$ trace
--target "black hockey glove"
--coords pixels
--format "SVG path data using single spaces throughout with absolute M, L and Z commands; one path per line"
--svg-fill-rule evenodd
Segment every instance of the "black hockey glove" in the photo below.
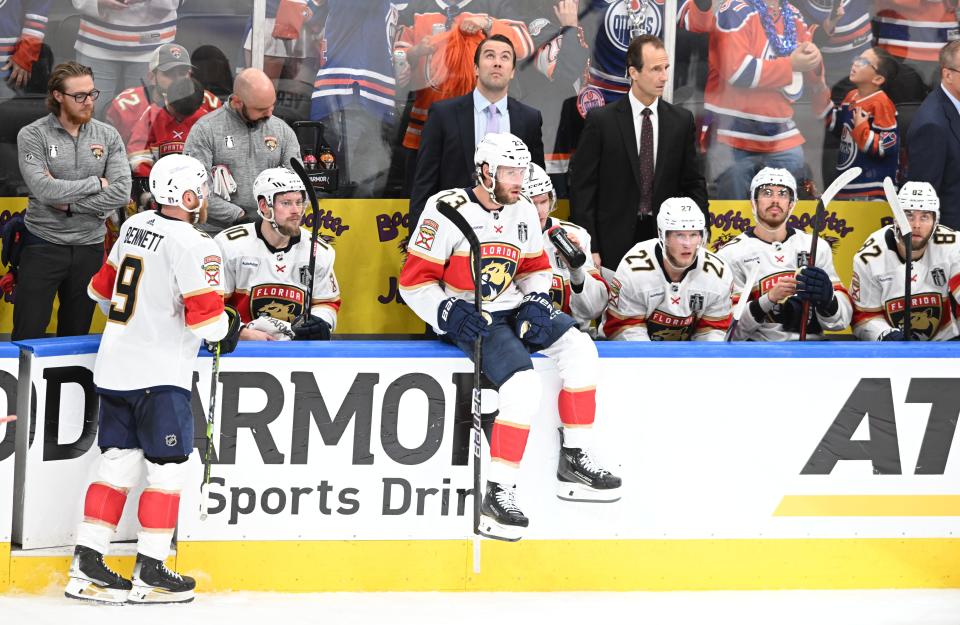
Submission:
M 464 300 L 456 298 L 449 298 L 442 303 L 438 309 L 438 328 L 449 335 L 452 340 L 470 342 L 489 333 L 488 323 L 477 311 L 474 305 Z
M 878 340 L 883 342 L 892 341 L 905 341 L 905 335 L 903 331 L 899 329 L 892 329 L 879 337 Z M 928 340 L 926 336 L 916 331 L 911 331 L 911 340 L 918 341 L 923 341 Z
M 331 336 L 331 326 L 325 321 L 315 316 L 311 315 L 308 317 L 300 317 L 294 321 L 291 327 L 294 334 L 294 340 L 330 340 Z
M 548 339 L 551 327 L 551 320 L 555 309 L 548 294 L 544 293 L 529 293 L 522 300 L 517 312 L 515 320 L 515 332 L 524 342 L 536 345 L 541 345 Z
M 221 355 L 229 354 L 234 351 L 239 340 L 240 332 L 243 326 L 238 313 L 235 309 L 229 306 L 225 306 L 223 311 L 227 314 L 228 326 L 227 331 L 223 338 L 218 341 L 206 341 L 206 348 L 211 353 L 215 352 L 217 343 L 219 342 Z
M 797 297 L 802 301 L 810 301 L 819 313 L 825 316 L 830 316 L 836 313 L 839 304 L 835 298 L 832 281 L 823 269 L 813 266 L 807 266 L 802 268 L 797 277 Z
M 787 332 L 799 332 L 802 321 L 802 303 L 797 296 L 789 297 L 786 302 L 776 305 L 773 310 L 772 315 L 773 320 L 783 326 L 783 330 Z

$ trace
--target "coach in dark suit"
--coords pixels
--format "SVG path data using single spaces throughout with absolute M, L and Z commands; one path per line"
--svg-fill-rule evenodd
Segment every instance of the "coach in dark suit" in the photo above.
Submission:
M 414 230 L 428 198 L 442 190 L 474 186 L 473 175 L 475 169 L 473 161 L 476 142 L 488 132 L 509 132 L 526 142 L 535 163 L 544 166 L 544 151 L 541 132 L 542 118 L 539 111 L 508 97 L 509 84 L 514 75 L 516 62 L 516 53 L 509 39 L 501 35 L 494 35 L 482 41 L 475 54 L 476 88 L 467 95 L 437 102 L 431 106 L 422 135 L 411 194 L 409 228 Z
M 907 135 L 907 148 L 909 152 L 907 179 L 913 181 L 925 181 L 931 183 L 938 193 L 941 209 L 940 223 L 955 229 L 960 228 L 960 41 L 952 41 L 941 49 L 939 58 L 941 77 L 940 87 L 932 90 L 915 114 Z
M 656 36 L 644 35 L 632 40 L 627 52 L 627 64 L 632 83 L 629 96 L 589 113 L 570 167 L 571 219 L 589 231 L 594 254 L 600 254 L 598 263 L 613 270 L 633 244 L 656 236 L 656 216 L 662 202 L 671 197 L 687 196 L 694 200 L 707 215 L 708 204 L 706 185 L 695 143 L 695 123 L 691 113 L 662 100 L 661 95 L 667 79 L 668 58 L 662 42 Z

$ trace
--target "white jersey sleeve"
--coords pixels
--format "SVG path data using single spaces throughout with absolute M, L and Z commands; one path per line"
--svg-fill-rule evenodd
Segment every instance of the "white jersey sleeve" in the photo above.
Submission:
M 869 238 L 854 257 L 850 293 L 853 300 L 853 333 L 856 338 L 863 341 L 876 341 L 893 329 L 885 314 L 882 288 L 878 276 L 873 274 L 875 268 L 882 270 L 883 262 L 871 263 L 871 259 L 880 257 L 883 252 L 877 243 L 876 234 Z
M 523 244 L 522 268 L 518 270 L 515 280 L 522 294 L 537 293 L 550 294 L 552 279 L 552 271 L 545 253 L 544 242 L 545 237 L 539 227 L 539 217 L 533 204 L 522 198 L 517 203 L 503 210 L 522 210 L 527 213 L 525 223 L 531 222 L 537 225 L 525 236 L 526 240 Z
M 315 265 L 311 314 L 322 319 L 331 327 L 331 331 L 335 330 L 341 301 L 340 288 L 334 271 L 335 257 L 335 250 L 323 241 L 318 239 Z
M 620 262 L 610 285 L 610 294 L 603 324 L 603 333 L 610 340 L 643 341 L 650 341 L 646 324 L 648 315 L 657 305 L 657 301 L 651 302 L 651 295 L 658 295 L 657 300 L 661 300 L 666 288 L 657 289 L 657 282 L 662 283 L 657 265 L 648 241 L 636 244 L 631 248 Z
M 575 238 L 579 247 L 585 254 L 586 261 L 581 268 L 583 281 L 580 285 L 574 284 L 571 271 L 562 255 L 558 252 L 548 236 L 544 236 L 544 247 L 553 269 L 553 284 L 551 288 L 551 294 L 555 303 L 560 309 L 574 317 L 582 329 L 588 324 L 601 317 L 609 299 L 609 292 L 607 284 L 602 278 L 593 261 L 590 251 L 591 238 L 586 230 L 574 224 L 556 219 L 556 224 L 565 230 L 571 239 Z

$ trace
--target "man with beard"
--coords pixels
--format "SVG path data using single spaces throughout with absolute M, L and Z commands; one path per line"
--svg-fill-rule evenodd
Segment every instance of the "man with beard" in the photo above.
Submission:
M 953 311 L 960 296 L 960 245 L 955 231 L 938 223 L 940 214 L 940 200 L 929 182 L 905 182 L 897 196 L 911 226 L 912 264 L 911 309 L 911 340 L 949 340 L 957 336 L 958 330 Z M 859 340 L 904 341 L 904 317 L 905 249 L 899 228 L 894 224 L 873 232 L 855 256 L 850 294 L 853 300 L 853 333 Z
M 59 296 L 57 336 L 85 335 L 89 330 L 95 304 L 86 297 L 86 285 L 97 271 L 103 258 L 104 221 L 127 201 L 132 180 L 123 143 L 115 128 L 92 119 L 98 92 L 91 69 L 72 61 L 56 66 L 48 83 L 47 105 L 50 114 L 22 128 L 18 135 L 19 167 L 30 193 L 25 220 L 26 229 L 19 269 L 12 338 L 18 340 L 43 337 L 50 319 L 54 297 Z
M 610 286 L 611 293 L 603 328 L 607 337 L 616 340 L 652 341 L 723 341 L 732 317 L 731 291 L 732 283 L 731 272 L 720 259 L 705 250 L 706 230 L 704 214 L 692 198 L 669 198 L 661 206 L 657 216 L 658 238 L 638 243 L 630 249 L 620 263 Z
M 787 221 L 796 204 L 796 180 L 787 170 L 765 167 L 752 178 L 750 193 L 755 225 L 726 244 L 717 254 L 733 272 L 737 293 L 744 294 L 744 285 L 753 265 L 760 264 L 758 284 L 748 285 L 750 302 L 734 333 L 734 340 L 777 341 L 798 340 L 804 300 L 810 303 L 807 325 L 807 339 L 823 340 L 823 330 L 840 331 L 849 325 L 852 313 L 850 298 L 835 270 L 830 246 L 824 239 L 819 241 L 814 266 L 808 266 L 811 235 L 788 226 Z
M 224 268 L 224 289 L 226 301 L 238 310 L 245 325 L 239 337 L 243 340 L 329 340 L 335 326 L 341 301 L 339 287 L 334 271 L 335 251 L 322 240 L 318 240 L 314 273 L 311 316 L 306 318 L 305 305 L 309 284 L 310 236 L 300 229 L 306 195 L 302 180 L 293 171 L 280 167 L 265 170 L 258 175 L 253 186 L 253 194 L 258 203 L 258 217 L 255 223 L 241 225 L 225 230 L 215 238 L 223 254 Z
M 92 374 L 99 398 L 98 443 L 101 453 L 93 480 L 87 489 L 66 591 L 67 598 L 113 603 L 175 603 L 192 601 L 196 580 L 172 572 L 165 566 L 178 518 L 180 493 L 196 466 L 188 461 L 194 448 L 194 422 L 191 406 L 192 378 L 201 341 L 218 345 L 219 354 L 230 353 L 236 345 L 240 322 L 235 311 L 224 307 L 221 283 L 221 260 L 215 242 L 194 227 L 206 218 L 207 173 L 199 161 L 182 155 L 172 155 L 159 162 L 150 175 L 150 188 L 161 208 L 132 215 L 121 227 L 118 240 L 88 287 L 89 298 L 96 300 L 108 317 Z M 113 571 L 102 561 L 121 518 L 129 491 L 138 485 L 145 468 L 147 485 L 139 497 L 137 555 L 131 581 Z
M 256 198 L 252 194 L 254 178 L 263 170 L 289 164 L 291 158 L 300 158 L 300 145 L 293 130 L 282 120 L 272 117 L 276 96 L 274 85 L 263 71 L 249 67 L 239 73 L 235 79 L 233 92 L 226 105 L 200 118 L 191 129 L 184 147 L 184 154 L 195 157 L 207 167 L 213 180 L 209 220 L 205 232 L 217 233 L 229 226 L 252 221 L 258 210 Z
M 537 210 L 520 192 L 532 159 L 523 141 L 508 133 L 489 133 L 478 143 L 474 158 L 478 183 L 473 188 L 445 190 L 429 198 L 408 246 L 408 258 L 398 279 L 405 303 L 441 336 L 472 358 L 474 341 L 482 335 L 482 371 L 499 390 L 499 413 L 493 425 L 490 449 L 491 460 L 481 510 L 480 533 L 494 539 L 518 541 L 529 524 L 516 499 L 518 475 L 531 424 L 540 407 L 541 382 L 529 355 L 538 351 L 555 362 L 562 384 L 557 403 L 562 427 L 557 496 L 568 501 L 618 501 L 621 480 L 605 469 L 590 455 L 599 365 L 596 348 L 588 336 L 577 329 L 575 320 L 554 307 L 549 294 L 552 272 L 544 247 Z M 463 233 L 437 209 L 440 202 L 457 209 L 480 239 L 482 314 L 476 310 L 470 247 Z

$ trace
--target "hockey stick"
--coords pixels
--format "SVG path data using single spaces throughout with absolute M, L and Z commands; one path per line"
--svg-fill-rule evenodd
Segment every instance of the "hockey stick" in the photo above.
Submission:
M 316 255 L 318 242 L 320 218 L 316 193 L 304 167 L 298 159 L 291 157 L 290 163 L 293 170 L 301 179 L 305 187 L 312 209 L 313 219 L 310 254 L 308 269 L 308 280 L 304 319 L 308 319 L 311 314 L 314 289 Z
M 474 498 L 473 503 L 473 573 L 480 573 L 480 536 L 479 532 L 481 501 L 481 457 L 482 435 L 481 410 L 481 373 L 482 339 L 479 335 L 474 341 L 473 350 L 474 375 L 471 406 L 472 424 Z M 474 279 L 474 292 L 476 312 L 483 316 L 481 285 L 481 247 L 477 236 L 471 226 L 454 205 L 441 198 L 436 201 L 439 212 L 456 226 L 466 238 L 471 250 Z
M 826 208 L 838 192 L 860 175 L 863 170 L 859 167 L 851 167 L 840 174 L 828 187 L 819 198 L 812 223 L 812 240 L 807 265 L 813 267 L 816 263 L 816 253 L 820 236 L 826 216 Z M 802 305 L 801 324 L 799 334 L 799 341 L 806 341 L 808 319 L 810 306 L 809 300 L 805 300 Z
M 890 177 L 886 177 L 883 182 L 886 199 L 892 211 L 901 235 L 905 251 L 904 309 L 903 327 L 904 341 L 911 341 L 912 289 L 912 273 L 913 269 L 912 256 L 912 228 L 899 202 L 897 191 Z
M 220 355 L 220 344 L 218 340 L 213 353 L 212 369 L 206 428 L 206 440 L 207 444 L 204 456 L 204 479 L 201 488 L 200 519 L 206 521 L 209 496 L 209 486 L 211 474 L 211 454 L 213 446 L 213 431 L 215 414 L 216 394 L 219 373 Z
M 749 303 L 751 293 L 753 286 L 756 282 L 760 272 L 760 264 L 755 264 L 747 276 L 737 305 L 733 312 L 733 317 L 725 338 L 725 342 L 731 342 L 736 328 Z

